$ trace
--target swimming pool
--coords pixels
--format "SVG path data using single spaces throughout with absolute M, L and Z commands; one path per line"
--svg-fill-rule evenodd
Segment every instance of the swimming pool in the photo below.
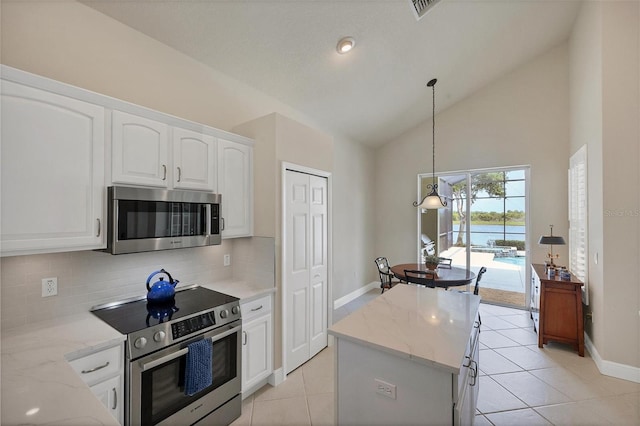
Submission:
M 500 262 L 514 265 L 523 266 L 524 266 L 526 258 L 522 256 L 517 256 L 519 257 L 494 257 L 493 261 Z

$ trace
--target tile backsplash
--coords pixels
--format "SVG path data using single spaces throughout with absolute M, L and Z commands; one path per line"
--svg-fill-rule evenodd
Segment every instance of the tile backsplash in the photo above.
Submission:
M 253 282 L 258 287 L 274 287 L 274 239 L 256 237 L 225 240 L 218 246 L 121 255 L 114 255 L 93 251 L 70 252 L 23 256 L 5 257 L 1 259 L 0 273 L 2 329 L 8 329 L 32 323 L 88 311 L 92 306 L 146 294 L 146 280 L 151 273 L 163 268 L 180 281 L 179 286 L 202 283 L 210 283 L 231 278 Z M 42 298 L 42 278 L 58 277 L 58 296 Z M 231 254 L 231 267 L 222 266 L 224 254 Z

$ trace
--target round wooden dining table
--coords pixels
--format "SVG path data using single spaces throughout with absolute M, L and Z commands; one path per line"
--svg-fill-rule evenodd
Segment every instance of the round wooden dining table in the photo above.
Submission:
M 457 267 L 450 267 L 438 267 L 436 271 L 435 283 L 436 287 L 445 288 L 464 285 L 471 284 L 476 277 L 476 275 L 473 271 Z M 404 271 L 407 270 L 414 270 L 427 271 L 425 264 L 409 263 L 391 266 L 391 271 L 396 277 L 402 281 L 407 282 Z

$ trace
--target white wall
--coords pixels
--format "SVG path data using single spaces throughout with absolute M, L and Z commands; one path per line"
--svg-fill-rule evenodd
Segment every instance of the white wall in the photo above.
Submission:
M 603 235 L 602 224 L 603 218 L 602 125 L 602 39 L 601 2 L 586 2 L 581 9 L 574 26 L 570 40 L 570 108 L 571 114 L 570 129 L 570 155 L 574 154 L 582 145 L 587 144 L 588 176 L 588 235 L 589 255 L 588 274 L 590 305 L 585 310 L 593 313 L 595 319 L 603 318 L 604 285 L 604 271 L 602 262 L 595 263 L 593 257 L 603 253 Z M 600 321 L 593 323 L 587 319 L 585 329 L 594 343 L 599 346 L 602 339 L 603 328 L 599 327 Z
M 375 149 L 339 140 L 334 145 L 335 155 L 333 189 L 334 208 L 333 213 L 333 255 L 334 273 L 333 278 L 334 286 L 333 299 L 336 300 L 356 290 L 363 285 L 379 279 L 374 262 L 375 257 L 375 242 L 378 236 L 374 226 L 374 219 L 376 210 L 375 197 L 376 189 L 374 185 L 376 172 L 374 167 Z
M 540 247 L 536 242 L 539 235 L 548 234 L 549 224 L 555 224 L 554 233 L 566 236 L 568 231 L 567 210 L 567 184 L 569 124 L 568 46 L 563 44 L 513 71 L 469 97 L 436 115 L 436 172 L 520 165 L 531 165 L 531 229 L 532 240 L 529 245 L 533 262 L 544 262 L 547 247 Z M 429 119 L 399 138 L 384 145 L 376 152 L 376 254 L 388 257 L 391 262 L 413 261 L 416 257 L 417 237 L 416 211 L 412 204 L 416 199 L 416 174 L 431 172 L 431 120 Z M 558 247 L 561 259 L 566 259 L 566 248 Z M 445 97 L 447 93 L 439 93 L 436 85 L 436 106 L 440 97 Z M 431 91 L 424 89 L 424 96 L 431 97 Z M 443 79 L 447 76 L 432 76 Z
M 622 2 L 586 2 L 582 7 L 571 36 L 571 154 L 586 142 L 588 147 L 589 247 L 589 271 L 590 307 L 594 320 L 585 328 L 600 358 L 599 366 L 603 372 L 621 377 L 635 376 L 640 381 L 640 326 L 637 315 L 640 309 L 640 268 L 638 260 L 640 252 L 640 174 L 638 167 L 640 155 L 640 131 L 639 127 L 640 107 L 640 3 L 634 1 Z
M 638 162 L 640 147 L 640 34 L 640 1 L 605 2 L 602 7 L 603 31 L 602 50 L 603 66 L 602 84 L 603 92 L 603 204 L 605 208 L 603 220 L 604 252 L 604 334 L 607 340 L 598 348 L 603 358 L 618 363 L 640 367 L 640 264 L 640 187 L 640 171 Z M 640 369 L 636 377 L 640 382 Z M 620 324 L 625 324 L 623 333 Z

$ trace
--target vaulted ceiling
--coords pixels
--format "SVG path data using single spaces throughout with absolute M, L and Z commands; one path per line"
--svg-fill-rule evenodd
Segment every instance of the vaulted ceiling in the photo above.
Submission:
M 432 78 L 438 78 L 436 89 L 437 112 L 445 109 L 524 63 L 567 40 L 580 6 L 579 0 L 440 0 L 420 21 L 415 18 L 410 0 L 286 0 L 224 1 L 210 0 L 155 1 L 87 0 L 85 4 L 215 69 L 277 98 L 313 118 L 326 129 L 359 142 L 375 146 L 391 140 L 431 116 L 431 91 L 425 84 Z M 336 44 L 343 36 L 352 36 L 357 44 L 351 52 L 341 55 L 336 52 Z

